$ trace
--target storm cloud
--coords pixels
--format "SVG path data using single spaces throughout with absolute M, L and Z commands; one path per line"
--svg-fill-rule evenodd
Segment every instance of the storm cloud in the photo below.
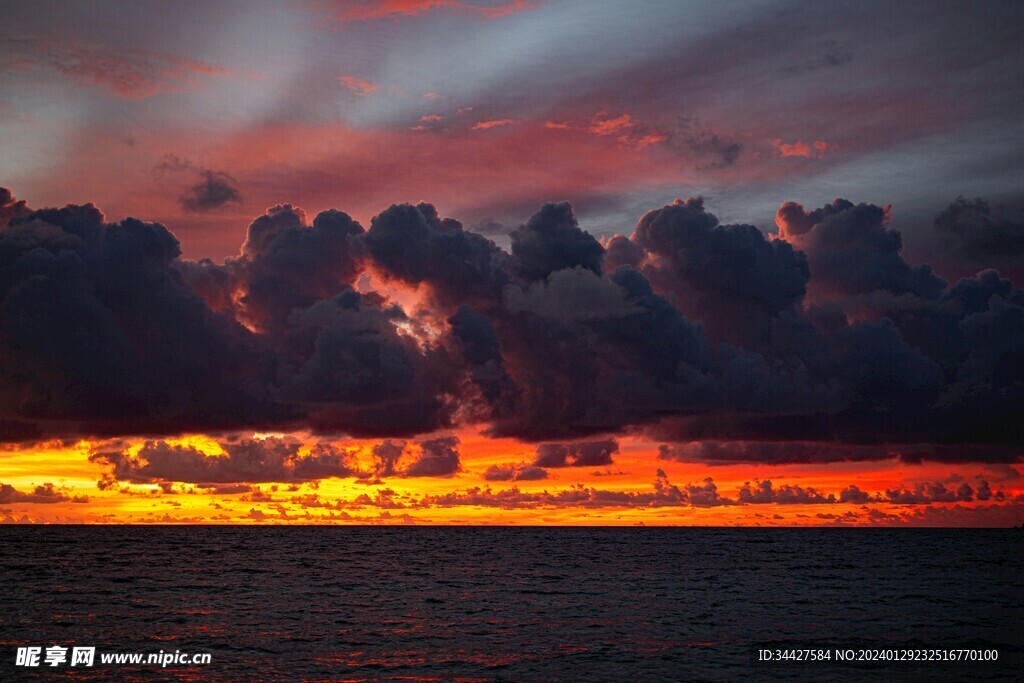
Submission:
M 907 460 L 1018 462 L 1024 438 L 1024 294 L 992 269 L 950 285 L 926 266 L 907 263 L 885 207 L 839 200 L 813 210 L 788 202 L 777 211 L 778 236 L 747 225 L 722 225 L 699 197 L 678 201 L 643 215 L 634 233 L 601 243 L 579 227 L 569 203 L 550 203 L 513 232 L 510 252 L 425 204 L 391 206 L 372 219 L 368 230 L 342 211 L 326 210 L 310 220 L 297 205 L 279 204 L 252 221 L 238 255 L 221 263 L 183 260 L 177 239 L 164 226 L 131 218 L 111 223 L 91 204 L 33 211 L 3 190 L 0 236 L 0 423 L 4 441 L 141 434 L 156 439 L 143 461 L 109 454 L 108 462 L 130 479 L 159 479 L 164 438 L 182 433 L 306 429 L 318 434 L 422 439 L 417 459 L 400 468 L 404 445 L 381 446 L 373 476 L 451 476 L 462 469 L 457 441 L 420 435 L 473 424 L 490 434 L 541 443 L 533 468 L 609 465 L 619 444 L 607 435 L 635 432 L 665 441 L 661 458 L 707 462 L 825 462 L 899 457 Z M 326 451 L 314 462 L 283 454 L 265 464 L 286 468 L 283 481 L 313 478 L 312 471 L 341 471 L 342 461 Z M 537 471 L 514 465 L 494 468 L 491 480 L 534 479 Z M 204 473 L 213 482 L 236 481 L 219 469 Z M 195 455 L 176 451 L 175 459 L 189 462 Z M 751 486 L 751 498 L 770 494 Z

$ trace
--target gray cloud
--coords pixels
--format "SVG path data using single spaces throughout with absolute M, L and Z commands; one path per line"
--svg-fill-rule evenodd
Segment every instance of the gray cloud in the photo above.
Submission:
M 181 206 L 184 210 L 192 212 L 205 212 L 220 208 L 230 203 L 242 204 L 242 198 L 234 178 L 225 172 L 220 171 L 204 170 L 201 174 L 201 180 L 187 189 L 180 199 Z

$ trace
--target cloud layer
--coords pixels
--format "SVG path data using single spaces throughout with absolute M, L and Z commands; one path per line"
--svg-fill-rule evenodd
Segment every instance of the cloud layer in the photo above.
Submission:
M 569 203 L 546 204 L 512 234 L 509 252 L 426 204 L 390 206 L 364 227 L 341 211 L 325 211 L 310 220 L 298 206 L 277 205 L 252 221 L 238 256 L 222 263 L 183 261 L 178 241 L 163 225 L 130 219 L 111 224 L 93 204 L 33 211 L 2 191 L 4 227 L 0 228 L 0 432 L 8 442 L 59 437 L 174 434 L 252 429 L 307 429 L 316 433 L 406 438 L 460 425 L 482 425 L 488 433 L 544 443 L 532 467 L 610 465 L 618 443 L 586 437 L 640 430 L 667 442 L 662 458 L 780 462 L 786 452 L 778 443 L 800 442 L 787 461 L 871 459 L 881 452 L 914 458 L 1016 462 L 1024 439 L 1024 294 L 991 269 L 949 285 L 925 266 L 905 262 L 899 234 L 888 227 L 888 208 L 839 200 L 812 211 L 788 202 L 779 209 L 777 238 L 748 225 L 722 225 L 698 197 L 653 210 L 641 218 L 633 235 L 601 243 L 579 227 Z M 407 476 L 447 476 L 460 471 L 457 443 L 443 438 L 423 441 L 420 458 L 405 468 Z M 155 443 L 145 466 L 109 460 L 131 477 L 156 477 L 164 446 Z M 537 478 L 529 465 L 511 465 L 491 472 L 493 481 Z M 282 481 L 303 478 L 294 455 L 279 453 Z M 322 453 L 316 467 L 344 469 L 342 454 Z M 383 447 L 377 459 L 380 471 L 394 470 L 395 455 Z M 738 439 L 763 446 L 694 446 L 690 442 L 724 443 Z M 232 481 L 212 469 L 203 481 Z

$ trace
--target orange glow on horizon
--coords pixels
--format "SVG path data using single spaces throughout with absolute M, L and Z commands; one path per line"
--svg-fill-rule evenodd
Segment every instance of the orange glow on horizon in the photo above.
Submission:
M 533 462 L 535 446 L 510 439 L 494 439 L 473 430 L 459 431 L 462 470 L 450 477 L 329 478 L 320 480 L 224 485 L 174 482 L 140 483 L 121 481 L 102 490 L 97 485 L 110 470 L 102 463 L 89 461 L 90 452 L 107 447 L 102 441 L 9 450 L 0 455 L 0 482 L 23 494 L 50 483 L 60 499 L 50 502 L 5 501 L 0 504 L 0 519 L 6 522 L 72 523 L 329 524 L 667 525 L 734 526 L 777 525 L 786 526 L 931 524 L 1007 526 L 1021 521 L 1020 481 L 997 482 L 999 474 L 1012 470 L 1007 466 L 925 464 L 908 465 L 895 460 L 770 466 L 743 464 L 714 466 L 658 459 L 657 443 L 622 436 L 612 466 L 549 468 L 547 478 L 529 481 L 486 481 L 484 474 L 490 466 Z M 921 482 L 975 482 L 987 476 L 1002 493 L 1004 500 L 900 505 L 886 502 L 809 504 L 735 504 L 707 507 L 647 502 L 660 468 L 671 486 L 700 485 L 711 476 L 721 496 L 738 503 L 740 487 L 758 480 L 771 480 L 776 489 L 789 485 L 836 495 L 850 483 L 869 493 L 911 488 Z M 342 439 L 330 443 L 349 452 L 364 472 L 373 468 L 372 448 L 378 441 Z M 226 457 L 217 440 L 203 434 L 164 440 L 172 446 L 191 447 L 210 457 Z M 322 439 L 305 434 L 277 435 L 301 440 L 300 456 Z M 146 440 L 132 439 L 125 451 L 136 456 Z M 417 457 L 418 447 L 410 441 L 406 458 Z M 638 504 L 616 503 L 631 496 Z

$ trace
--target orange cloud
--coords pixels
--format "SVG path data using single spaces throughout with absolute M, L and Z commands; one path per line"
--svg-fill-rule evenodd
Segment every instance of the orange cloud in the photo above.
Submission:
M 779 138 L 772 140 L 772 145 L 777 151 L 780 157 L 824 158 L 826 154 L 836 151 L 837 145 L 823 141 L 815 141 L 808 143 L 798 139 L 795 143 L 785 143 Z
M 348 75 L 338 76 L 338 82 L 347 89 L 358 95 L 366 95 L 372 92 L 379 90 L 379 86 L 368 80 L 359 77 Z
M 518 123 L 518 121 L 514 119 L 498 119 L 496 120 L 484 120 L 476 123 L 472 128 L 474 130 L 484 130 Z
M 606 118 L 603 113 L 597 115 L 593 120 L 588 130 L 593 134 L 601 136 L 608 135 L 636 125 L 631 118 L 630 114 L 626 113 L 616 118 Z
M 637 148 L 642 149 L 650 145 L 662 142 L 668 139 L 666 135 L 658 133 L 651 133 L 631 140 L 627 135 L 620 138 L 620 142 L 631 144 Z

